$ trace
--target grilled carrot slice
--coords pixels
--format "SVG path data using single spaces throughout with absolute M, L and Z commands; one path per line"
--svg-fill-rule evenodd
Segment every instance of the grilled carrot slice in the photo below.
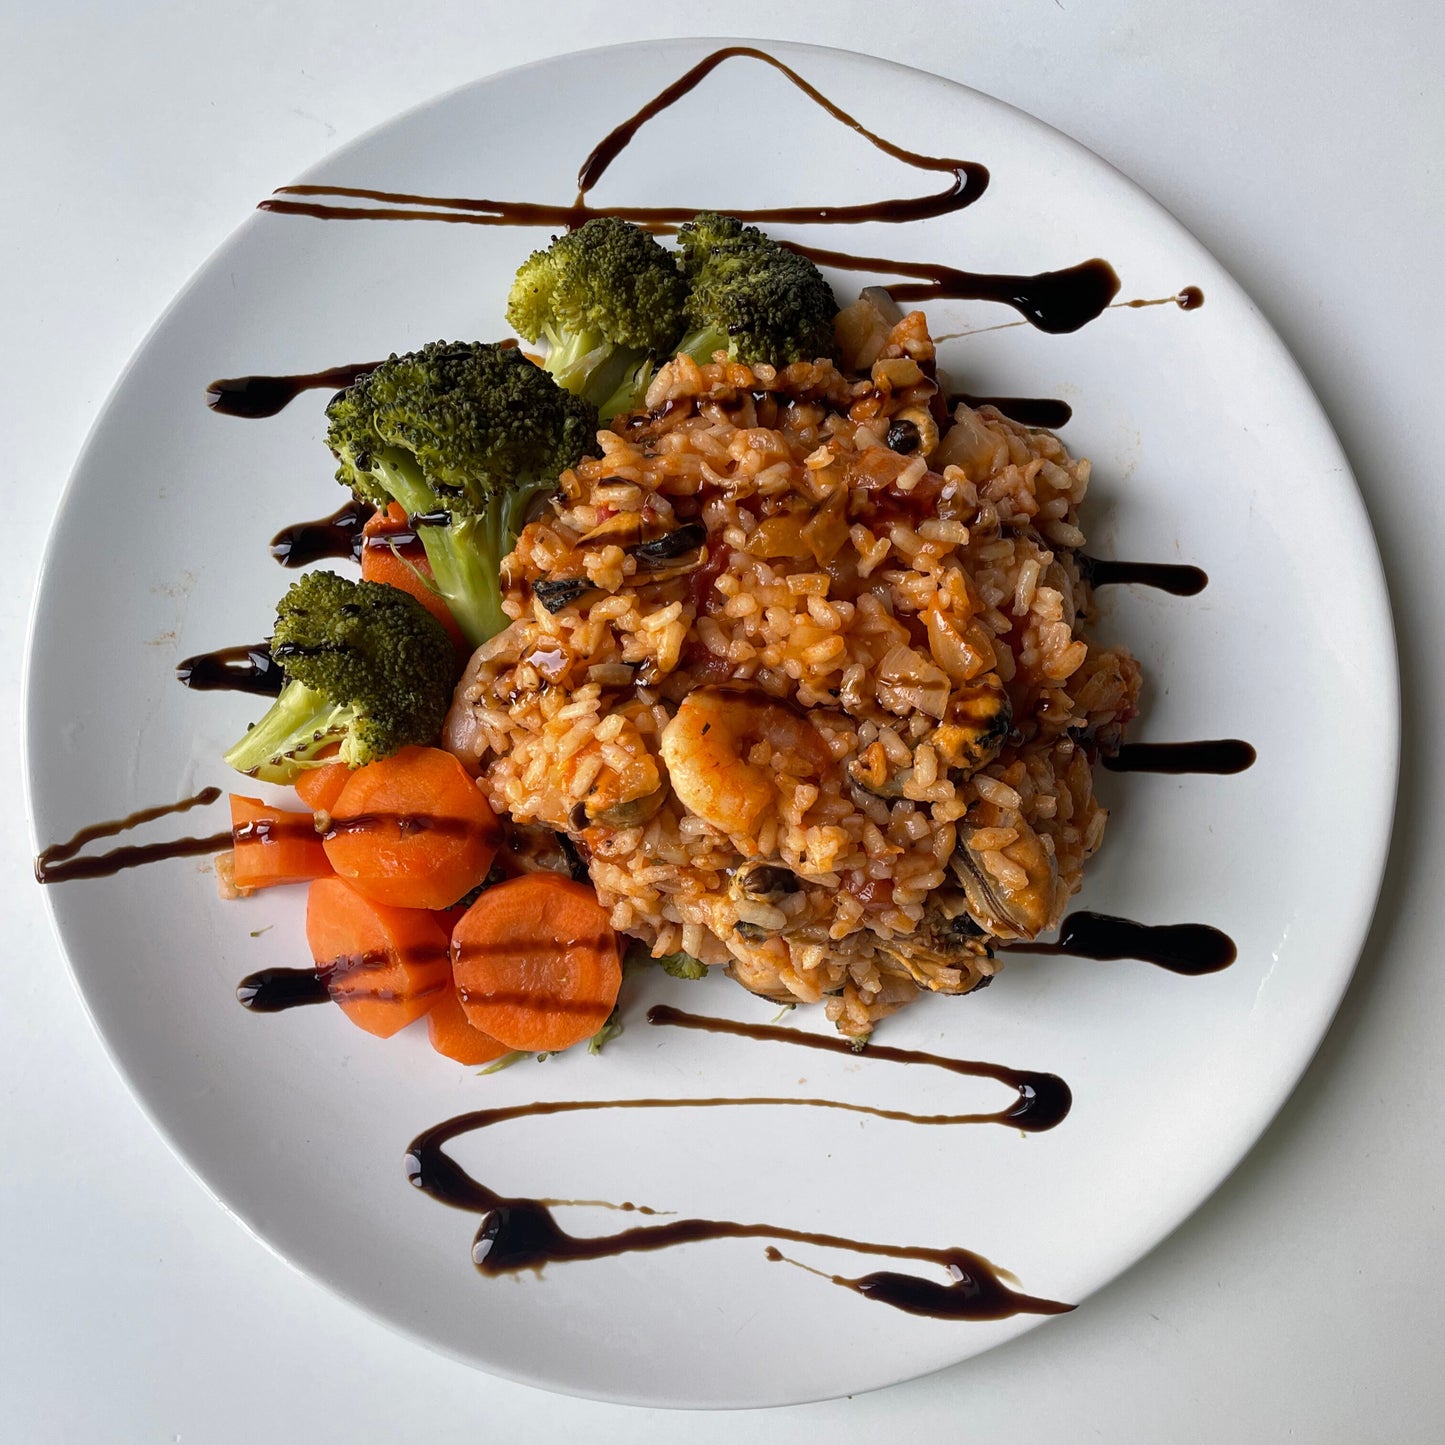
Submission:
M 445 932 L 429 912 L 378 905 L 338 878 L 326 878 L 313 881 L 308 896 L 306 924 L 308 944 L 317 969 L 333 999 L 359 1028 L 386 1038 L 429 1011 L 452 988 Z
M 600 1029 L 615 1006 L 621 982 L 620 954 L 616 935 L 592 888 L 553 873 L 526 874 L 493 886 L 482 894 L 453 929 L 451 948 L 453 972 L 462 1006 L 471 1024 L 513 1050 L 555 1051 L 589 1038 Z
M 484 881 L 501 838 L 499 824 L 485 798 L 454 756 L 439 749 L 413 746 L 353 771 L 335 802 L 324 844 L 331 866 L 359 892 L 373 901 L 396 907 L 443 910 Z
M 233 851 L 233 880 L 237 888 L 256 889 L 329 876 L 333 871 L 310 813 L 286 811 L 264 803 L 261 799 L 232 794 L 230 798 Z
M 426 1017 L 431 1046 L 439 1053 L 464 1065 L 479 1065 L 492 1062 L 509 1052 L 508 1047 L 470 1024 L 456 989 L 453 985 L 444 990 Z

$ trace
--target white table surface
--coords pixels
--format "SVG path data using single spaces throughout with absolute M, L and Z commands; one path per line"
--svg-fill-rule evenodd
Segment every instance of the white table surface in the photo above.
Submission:
M 0 1007 L 0 1442 L 211 1442 L 531 1439 L 833 1441 L 1339 1441 L 1440 1439 L 1445 1408 L 1445 1226 L 1440 1213 L 1445 1151 L 1445 836 L 1439 744 L 1445 696 L 1437 619 L 1445 610 L 1438 424 L 1445 357 L 1439 264 L 1445 239 L 1444 8 L 1417 0 L 988 0 L 681 3 L 343 3 L 219 5 L 16 0 L 1 9 L 0 365 L 6 454 L 0 750 L 9 759 L 12 806 L 1 815 L 4 980 Z M 1084 1308 L 963 1367 L 873 1395 L 785 1411 L 682 1416 L 553 1397 L 490 1378 L 399 1338 L 282 1264 L 229 1218 L 171 1155 L 133 1103 L 86 1019 L 32 879 L 19 773 L 21 655 L 43 537 L 80 444 L 126 358 L 182 283 L 262 196 L 338 144 L 433 94 L 518 62 L 616 40 L 688 34 L 777 36 L 867 50 L 975 85 L 1071 133 L 1145 186 L 1204 241 L 1250 291 L 1303 364 L 1352 457 L 1386 560 L 1401 641 L 1406 729 L 1401 803 L 1382 906 L 1353 987 L 1316 1061 L 1275 1124 L 1235 1176 L 1175 1236 Z M 1351 787 L 1351 758 L 1343 758 L 1326 787 Z M 660 1340 L 658 1369 L 687 1351 Z

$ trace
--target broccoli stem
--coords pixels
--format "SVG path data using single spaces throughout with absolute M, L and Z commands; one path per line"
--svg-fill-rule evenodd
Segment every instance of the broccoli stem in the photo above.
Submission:
M 570 336 L 561 336 L 549 329 L 546 333 L 550 348 L 544 361 L 544 369 L 556 379 L 559 385 L 575 393 L 581 393 L 590 374 L 598 368 L 613 353 L 614 345 L 598 333 L 580 332 Z
M 288 682 L 265 715 L 224 755 L 224 762 L 241 772 L 268 782 L 287 783 L 294 778 L 296 767 L 309 765 L 319 752 L 345 733 L 353 710 L 333 704 L 325 694 L 294 680 Z
M 517 530 L 506 531 L 510 511 L 499 498 L 480 516 L 455 516 L 447 525 L 422 525 L 415 528 L 431 568 L 433 583 L 471 647 L 477 647 L 511 622 L 501 608 L 500 561 L 511 549 Z M 389 494 L 411 515 L 452 509 L 428 486 L 414 462 L 394 454 L 374 456 L 373 464 Z
M 501 607 L 500 567 L 523 525 L 527 508 L 538 493 L 553 489 L 552 481 L 518 481 L 512 490 L 493 498 L 479 515 L 459 516 L 426 484 L 414 462 L 394 454 L 374 456 L 373 464 L 389 494 L 411 514 L 448 509 L 453 520 L 445 525 L 419 525 L 415 528 L 432 570 L 434 584 L 469 644 L 475 648 L 505 628 L 511 621 Z
M 710 364 L 716 351 L 731 352 L 731 342 L 726 332 L 717 327 L 707 327 L 689 333 L 678 346 L 678 354 L 688 354 L 699 366 Z
M 385 490 L 410 514 L 427 513 L 438 509 L 443 505 L 425 480 L 419 468 L 411 459 L 394 454 L 376 454 L 371 460 L 375 471 L 380 474 Z
M 609 422 L 616 416 L 637 410 L 642 406 L 655 369 L 652 358 L 648 357 L 624 374 L 623 379 L 611 395 L 598 404 L 599 420 L 605 423 Z
M 511 550 L 511 540 L 504 535 L 501 506 L 494 504 L 483 515 L 458 519 L 444 527 L 429 526 L 416 528 L 431 566 L 435 584 L 470 646 L 476 647 L 505 628 L 511 621 L 502 609 L 499 571 L 502 558 Z

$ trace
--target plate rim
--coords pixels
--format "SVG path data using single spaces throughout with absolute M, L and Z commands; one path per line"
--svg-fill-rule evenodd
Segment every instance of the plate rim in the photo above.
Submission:
M 1321 442 L 1331 446 L 1343 475 L 1332 507 L 1349 498 L 1355 530 L 1369 539 L 1356 580 L 1377 614 L 1380 647 L 1375 660 L 1385 673 L 1388 740 L 1375 751 L 1382 781 L 1389 784 L 1374 816 L 1370 852 L 1376 860 L 1373 884 L 1361 892 L 1358 916 L 1339 955 L 1348 961 L 1331 996 L 1321 995 L 1322 1021 L 1298 1059 L 1263 1086 L 1267 1097 L 1240 1144 L 1216 1153 L 1217 1166 L 1176 1216 L 1174 1212 L 1119 1264 L 1109 1264 L 1076 1297 L 1078 1307 L 1144 1262 L 1203 1208 L 1267 1135 L 1319 1052 L 1353 981 L 1378 910 L 1392 849 L 1398 806 L 1403 739 L 1399 641 L 1380 542 L 1353 466 L 1309 376 L 1246 288 L 1174 212 L 1137 181 L 1081 141 L 1007 100 L 926 68 L 837 46 L 763 37 L 725 36 L 670 36 L 562 51 L 481 74 L 390 114 L 319 157 L 287 184 L 303 184 L 386 131 L 469 91 L 562 62 L 635 50 L 663 56 L 713 47 L 751 46 L 788 61 L 789 56 L 828 55 L 963 91 L 1099 166 L 1168 223 L 1171 229 L 1244 303 L 1254 327 L 1253 343 L 1269 349 L 1269 361 L 1293 376 L 1313 411 Z M 842 1391 L 788 1392 L 762 1399 L 668 1398 L 582 1388 L 483 1361 L 362 1298 L 338 1280 L 292 1256 L 219 1192 L 169 1127 L 99 1022 L 64 938 L 52 889 L 43 889 L 51 931 L 89 1025 L 132 1100 L 191 1178 L 243 1231 L 296 1273 L 400 1336 L 483 1373 L 544 1391 L 614 1404 L 676 1410 L 761 1409 L 840 1398 Z M 32 846 L 40 850 L 34 761 L 45 728 L 34 703 L 37 636 L 42 608 L 83 475 L 137 363 L 218 260 L 264 222 L 255 208 L 205 255 L 135 343 L 95 415 L 71 467 L 42 549 L 26 628 L 20 701 L 22 781 Z M 1036 1329 L 1050 1316 L 1020 1315 L 989 1344 L 914 1374 L 860 1385 L 847 1393 L 871 1392 L 959 1367 Z

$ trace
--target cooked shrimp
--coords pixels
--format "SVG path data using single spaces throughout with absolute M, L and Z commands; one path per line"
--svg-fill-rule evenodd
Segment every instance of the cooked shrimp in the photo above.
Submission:
M 753 837 L 776 799 L 774 778 L 817 779 L 832 765 L 832 756 L 824 740 L 808 720 L 783 704 L 751 693 L 704 687 L 688 695 L 662 732 L 660 748 L 677 798 L 695 815 L 734 836 Z

